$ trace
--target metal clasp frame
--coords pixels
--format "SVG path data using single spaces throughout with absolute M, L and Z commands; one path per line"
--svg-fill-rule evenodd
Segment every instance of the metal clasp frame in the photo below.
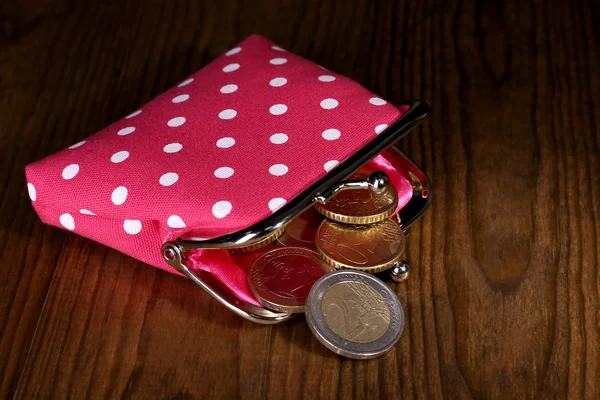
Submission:
M 228 249 L 251 245 L 270 233 L 282 228 L 293 218 L 316 202 L 325 202 L 340 191 L 355 188 L 368 188 L 377 193 L 389 184 L 389 178 L 383 171 L 374 172 L 367 179 L 346 181 L 344 180 L 363 165 L 389 147 L 397 153 L 412 182 L 413 188 L 413 196 L 407 205 L 399 211 L 399 221 L 403 230 L 423 213 L 431 201 L 429 181 L 423 172 L 399 150 L 390 146 L 418 124 L 427 114 L 429 107 L 426 103 L 415 102 L 404 115 L 364 148 L 339 165 L 332 171 L 268 218 L 246 229 L 216 238 L 203 241 L 184 240 L 180 238 L 166 243 L 161 247 L 164 260 L 175 269 L 185 275 L 226 307 L 247 320 L 262 324 L 273 324 L 282 322 L 292 318 L 294 314 L 273 311 L 240 300 L 227 290 L 218 285 L 210 285 L 197 274 L 186 266 L 183 261 L 185 252 L 198 249 Z M 393 275 L 408 265 L 400 265 L 391 271 L 391 278 L 396 280 Z

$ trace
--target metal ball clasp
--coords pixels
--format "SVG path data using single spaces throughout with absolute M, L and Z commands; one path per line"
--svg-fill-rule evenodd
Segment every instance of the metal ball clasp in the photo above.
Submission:
M 389 270 L 390 279 L 395 282 L 402 282 L 408 278 L 410 272 L 410 268 L 409 264 L 405 261 L 401 261 Z
M 373 192 L 378 193 L 382 192 L 384 188 L 388 186 L 390 182 L 388 175 L 381 171 L 377 171 L 370 174 L 368 178 L 368 183 L 369 187 Z

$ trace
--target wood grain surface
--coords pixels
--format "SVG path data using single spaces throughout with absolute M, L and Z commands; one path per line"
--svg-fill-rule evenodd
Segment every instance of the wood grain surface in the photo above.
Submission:
M 0 4 L 0 398 L 180 398 L 491 398 L 600 398 L 600 306 L 599 302 L 600 172 L 600 3 L 594 0 L 504 1 L 463 0 L 385 1 L 355 0 L 331 1 L 111 1 L 11 0 Z M 393 102 L 409 99 L 427 99 L 434 109 L 428 120 L 400 144 L 429 175 L 434 183 L 433 207 L 411 229 L 407 254 L 413 268 L 410 280 L 394 287 L 406 310 L 406 330 L 395 350 L 374 361 L 351 361 L 327 351 L 312 335 L 302 317 L 279 326 L 258 326 L 236 317 L 187 280 L 157 270 L 89 240 L 41 224 L 30 205 L 24 181 L 24 166 L 82 139 L 133 110 L 198 69 L 251 33 L 261 33 L 289 50 L 354 79 Z

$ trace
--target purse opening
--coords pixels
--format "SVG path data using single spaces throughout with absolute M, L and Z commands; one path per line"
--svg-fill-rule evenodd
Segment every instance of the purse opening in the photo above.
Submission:
M 195 272 L 206 271 L 226 287 L 240 300 L 259 306 L 260 302 L 252 295 L 247 282 L 247 271 L 254 260 L 265 252 L 278 247 L 274 244 L 270 244 L 257 250 L 246 253 L 230 254 L 228 249 L 197 249 L 188 251 L 183 262 L 189 268 Z M 413 164 L 409 160 L 405 160 L 403 154 L 393 149 L 388 149 L 370 161 L 361 168 L 359 172 L 372 173 L 378 171 L 384 171 L 390 179 L 390 183 L 395 187 L 398 193 L 398 205 L 392 217 L 410 202 L 415 192 L 413 188 L 414 183 L 410 175 L 413 172 L 406 167 Z

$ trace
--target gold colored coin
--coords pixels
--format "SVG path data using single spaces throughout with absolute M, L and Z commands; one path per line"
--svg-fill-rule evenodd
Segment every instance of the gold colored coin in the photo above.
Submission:
M 316 211 L 314 207 L 311 207 L 295 218 L 286 225 L 284 233 L 277 239 L 277 242 L 282 245 L 288 247 L 306 247 L 316 252 L 315 236 L 318 228 L 324 217 Z
M 324 319 L 330 328 L 337 334 L 347 340 L 360 343 L 367 343 L 375 341 L 383 336 L 390 326 L 390 311 L 383 296 L 366 284 L 359 282 L 347 281 L 335 285 L 329 288 L 322 297 L 321 307 Z
M 372 273 L 383 271 L 390 268 L 399 261 L 403 253 L 405 245 L 405 238 L 401 228 L 396 222 L 389 218 L 375 224 L 369 225 L 347 225 L 328 220 L 323 221 L 317 231 L 316 243 L 319 253 L 325 262 L 337 269 L 354 269 Z
M 299 247 L 287 247 L 272 250 L 265 253 L 256 259 L 250 267 L 248 274 L 248 280 L 249 286 L 254 296 L 262 302 L 264 306 L 270 309 L 285 312 L 297 313 L 305 311 L 306 299 L 314 283 L 330 269 L 319 257 L 317 253 L 308 249 Z
M 267 246 L 274 241 L 283 233 L 284 229 L 281 228 L 274 231 L 262 238 L 258 241 L 249 245 L 233 248 L 228 251 L 233 254 L 251 252 Z
M 398 194 L 394 186 L 389 184 L 379 193 L 375 193 L 371 190 L 367 188 L 349 189 L 341 191 L 332 198 L 323 204 L 317 204 L 316 208 L 322 214 L 328 218 L 338 222 L 349 224 L 370 224 L 381 221 L 392 215 L 398 204 Z M 349 178 L 352 179 L 364 179 L 368 176 L 363 173 L 356 173 Z

